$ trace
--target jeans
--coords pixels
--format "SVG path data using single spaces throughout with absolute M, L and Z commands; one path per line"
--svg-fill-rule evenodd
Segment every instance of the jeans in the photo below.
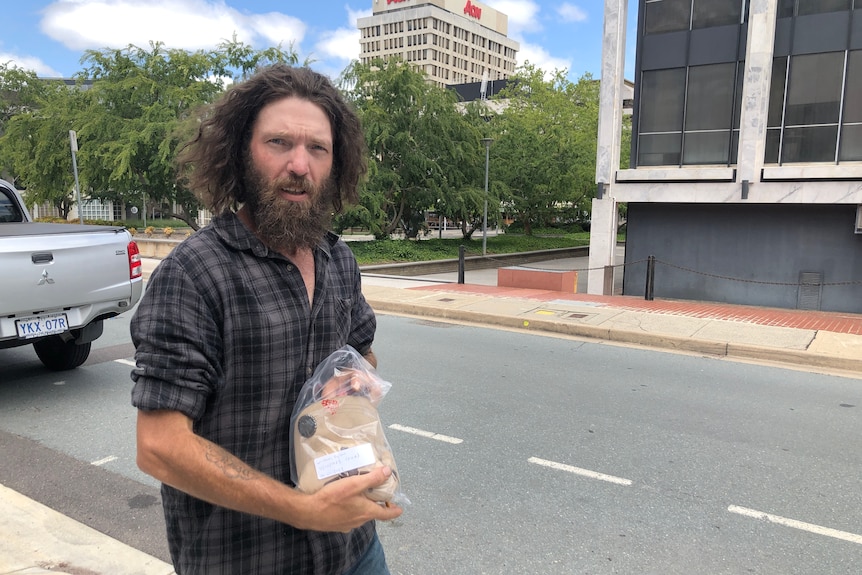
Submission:
M 365 554 L 361 557 L 357 563 L 342 575 L 391 575 L 387 566 L 384 551 L 376 533 Z

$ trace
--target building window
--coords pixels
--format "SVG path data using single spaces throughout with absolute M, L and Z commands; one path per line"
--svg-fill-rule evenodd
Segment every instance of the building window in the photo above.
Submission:
M 776 58 L 774 62 L 769 108 L 765 162 L 770 163 L 815 163 L 862 160 L 862 104 L 858 95 L 862 89 L 862 51 L 853 51 L 798 55 Z
M 645 34 L 654 34 L 686 30 L 690 29 L 691 15 L 691 0 L 646 0 L 645 7 Z
M 742 4 L 737 0 L 694 0 L 692 16 L 692 29 L 706 28 L 711 27 L 738 24 L 741 22 L 742 12 Z
M 641 106 L 639 120 L 638 164 L 646 166 L 669 165 L 679 165 L 681 157 L 681 147 L 682 125 L 684 112 L 686 68 L 643 72 L 640 98 Z
M 696 66 L 689 68 L 689 75 L 685 114 L 685 126 L 682 164 L 686 165 L 709 164 L 729 164 L 734 110 L 736 63 L 724 63 L 714 65 Z
M 639 118 L 638 149 L 638 166 L 731 164 L 736 161 L 742 76 L 740 63 L 719 64 L 643 72 L 642 79 Z

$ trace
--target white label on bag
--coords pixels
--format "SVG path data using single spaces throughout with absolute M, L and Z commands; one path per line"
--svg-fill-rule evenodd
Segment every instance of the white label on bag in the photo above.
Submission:
M 319 457 L 314 460 L 315 468 L 317 473 L 318 479 L 322 480 L 329 477 L 349 472 L 365 466 L 374 464 L 376 461 L 371 443 L 366 443 L 334 453 Z

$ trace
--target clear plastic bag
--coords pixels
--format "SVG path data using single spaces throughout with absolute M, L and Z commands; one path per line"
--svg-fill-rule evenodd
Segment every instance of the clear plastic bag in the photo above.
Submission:
M 377 467 L 390 466 L 392 474 L 384 484 L 369 491 L 366 495 L 375 502 L 401 504 L 410 503 L 401 490 L 401 483 L 392 452 L 384 433 L 377 409 L 380 402 L 393 385 L 379 377 L 373 366 L 352 347 L 347 345 L 333 353 L 318 366 L 309 380 L 304 383 L 292 413 L 290 432 L 291 456 L 291 478 L 301 492 L 314 493 L 328 483 L 346 477 L 367 473 Z

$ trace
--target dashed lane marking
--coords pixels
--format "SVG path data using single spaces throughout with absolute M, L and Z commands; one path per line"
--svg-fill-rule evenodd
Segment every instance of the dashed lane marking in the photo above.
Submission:
M 631 480 L 589 470 L 580 468 L 557 462 L 542 459 L 534 457 L 529 457 L 528 462 L 558 470 L 564 471 L 590 478 L 625 486 L 629 486 L 633 483 Z
M 91 465 L 98 466 L 100 466 L 113 461 L 117 460 L 119 458 L 116 456 L 109 456 L 102 459 L 91 462 Z
M 448 436 L 407 426 L 403 426 L 398 424 L 391 424 L 388 428 L 400 431 L 452 444 L 459 444 L 464 441 L 461 439 Z
M 777 524 L 793 528 L 858 544 L 862 544 L 862 535 L 851 533 L 783 517 L 735 505 L 731 505 L 727 508 L 729 512 L 756 519 L 765 520 Z

